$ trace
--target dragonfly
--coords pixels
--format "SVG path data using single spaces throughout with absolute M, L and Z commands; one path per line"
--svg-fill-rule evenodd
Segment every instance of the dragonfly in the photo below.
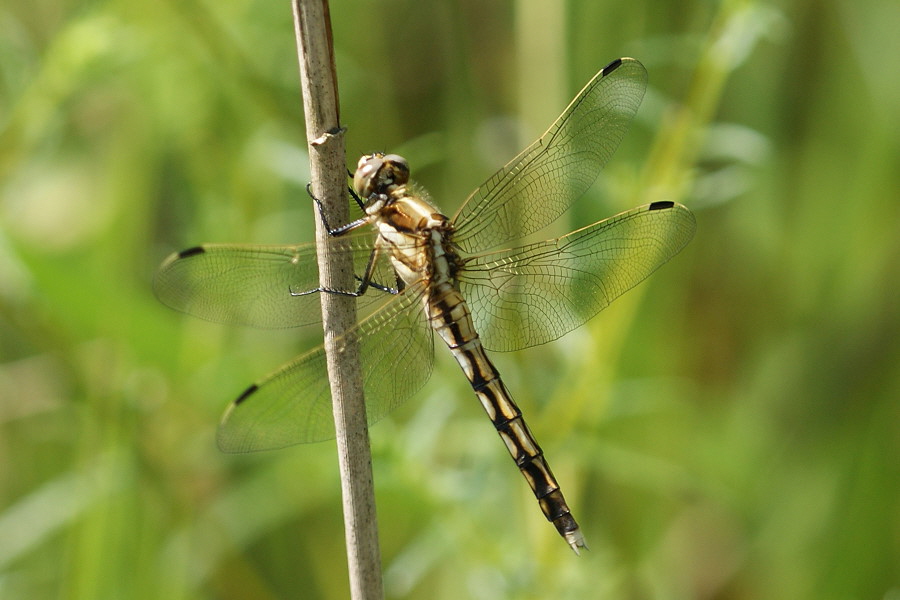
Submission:
M 548 519 L 577 554 L 586 542 L 541 449 L 486 350 L 513 351 L 550 342 L 577 328 L 681 251 L 695 234 L 695 218 L 686 207 L 671 201 L 653 201 L 562 236 L 509 249 L 504 245 L 552 224 L 591 186 L 624 137 L 646 90 L 647 72 L 638 60 L 622 57 L 599 70 L 543 135 L 472 192 L 453 218 L 445 217 L 412 182 L 408 162 L 398 155 L 377 153 L 362 156 L 353 175 L 352 195 L 363 216 L 332 229 L 318 205 L 332 251 L 353 257 L 356 288 L 343 290 L 320 288 L 315 242 L 286 245 L 205 244 L 169 256 L 160 267 L 153 284 L 158 298 L 169 307 L 212 321 L 269 328 L 309 325 L 320 322 L 319 293 L 354 296 L 364 317 L 348 333 L 359 343 L 368 424 L 379 421 L 422 387 L 432 372 L 435 334 L 448 347 Z M 335 436 L 324 348 L 319 347 L 299 356 L 243 391 L 228 407 L 219 426 L 217 443 L 224 452 L 252 452 L 329 439 Z

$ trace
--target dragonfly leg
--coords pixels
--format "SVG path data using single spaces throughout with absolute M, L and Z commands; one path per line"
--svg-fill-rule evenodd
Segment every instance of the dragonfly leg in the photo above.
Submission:
M 398 288 L 392 288 L 381 284 L 372 280 L 373 271 L 380 247 L 376 246 L 370 254 L 363 276 L 354 275 L 354 278 L 359 282 L 359 286 L 355 291 L 341 290 L 323 287 L 319 287 L 309 290 L 298 292 L 289 289 L 290 296 L 303 296 L 319 292 L 354 297 L 360 297 L 371 287 L 380 291 L 395 295 L 400 293 L 403 289 L 398 279 Z
M 403 286 L 398 285 L 398 287 L 394 288 L 380 284 L 374 281 L 369 281 L 368 286 L 378 290 L 384 292 L 394 295 L 398 294 L 403 290 Z M 355 276 L 358 281 L 362 282 L 362 278 L 358 276 Z
M 363 277 L 354 274 L 354 277 L 360 284 L 356 291 L 351 291 L 339 290 L 320 287 L 310 290 L 302 292 L 290 292 L 292 296 L 302 296 L 314 293 L 321 292 L 354 297 L 362 296 L 369 287 L 392 295 L 396 295 L 402 292 L 403 288 L 401 285 L 396 288 L 383 285 L 371 280 L 366 283 Z
M 365 213 L 365 203 L 355 191 L 352 186 L 348 186 L 348 190 L 351 196 L 356 202 L 361 210 Z M 352 173 L 350 175 L 352 178 Z
M 362 296 L 364 292 L 356 291 L 351 291 L 334 289 L 322 287 L 319 287 L 300 292 L 296 292 L 290 288 L 289 290 L 290 296 L 299 297 L 317 293 L 326 293 L 343 296 L 356 297 Z
M 364 217 L 338 227 L 332 228 L 326 219 L 322 202 L 311 192 L 311 184 L 307 184 L 306 188 L 308 194 L 316 204 L 320 217 L 329 235 L 335 237 L 342 235 L 359 227 L 369 223 L 369 217 Z M 364 205 L 359 197 L 351 190 L 351 194 L 362 208 Z

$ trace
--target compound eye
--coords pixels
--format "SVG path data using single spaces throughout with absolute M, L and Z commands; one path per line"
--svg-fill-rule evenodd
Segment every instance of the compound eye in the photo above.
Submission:
M 401 156 L 394 154 L 390 154 L 383 157 L 385 169 L 390 171 L 394 184 L 401 185 L 407 183 L 409 179 L 409 166 L 407 160 Z
M 389 154 L 382 157 L 385 162 L 393 163 L 399 166 L 404 170 L 409 171 L 409 166 L 407 160 L 403 157 L 399 155 L 393 154 Z
M 385 163 L 384 159 L 376 154 L 362 156 L 358 162 L 356 171 L 354 174 L 354 190 L 360 197 L 367 198 L 373 193 L 376 185 L 376 179 L 384 167 Z

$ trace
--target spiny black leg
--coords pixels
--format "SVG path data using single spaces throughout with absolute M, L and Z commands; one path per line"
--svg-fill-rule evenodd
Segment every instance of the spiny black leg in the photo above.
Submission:
M 358 297 L 363 295 L 370 286 L 374 287 L 377 289 L 391 293 L 391 289 L 376 283 L 373 286 L 371 278 L 374 272 L 374 267 L 379 250 L 378 245 L 372 249 L 364 273 L 362 277 L 354 275 L 360 284 L 356 291 L 350 291 L 321 287 L 301 292 L 296 292 L 289 288 L 289 293 L 293 296 L 303 296 L 318 292 L 328 293 L 345 296 Z
M 370 281 L 368 286 L 378 290 L 384 292 L 394 295 L 400 294 L 401 290 L 397 288 L 394 288 L 380 284 L 374 281 Z M 362 278 L 358 276 L 354 276 L 358 281 L 362 282 Z
M 295 297 L 309 295 L 315 293 L 327 293 L 337 295 L 353 297 L 359 297 L 363 295 L 365 291 L 350 291 L 333 289 L 322 287 L 318 287 L 313 289 L 301 292 L 295 292 L 289 288 L 290 295 Z
M 385 286 L 373 281 L 365 283 L 363 277 L 356 275 L 354 277 L 361 285 L 354 291 L 339 290 L 321 287 L 316 288 L 302 292 L 295 292 L 289 289 L 290 296 L 303 296 L 319 292 L 352 297 L 360 297 L 365 293 L 366 289 L 371 288 L 393 295 L 399 294 L 402 290 Z
M 316 204 L 320 217 L 329 235 L 335 237 L 339 236 L 368 223 L 368 218 L 364 217 L 351 222 L 336 228 L 332 228 L 325 217 L 323 203 L 311 192 L 311 183 L 306 186 L 308 194 Z M 361 201 L 357 197 L 357 203 Z
M 365 204 L 363 200 L 362 200 L 351 186 L 348 186 L 348 190 L 350 194 L 354 199 L 362 211 L 365 212 Z

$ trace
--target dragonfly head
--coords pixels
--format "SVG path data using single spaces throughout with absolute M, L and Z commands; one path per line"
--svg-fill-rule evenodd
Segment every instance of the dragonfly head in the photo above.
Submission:
M 388 194 L 395 188 L 406 184 L 409 179 L 409 167 L 406 159 L 398 155 L 392 154 L 374 153 L 360 158 L 354 176 L 354 190 L 360 198 L 369 198 L 374 194 Z

